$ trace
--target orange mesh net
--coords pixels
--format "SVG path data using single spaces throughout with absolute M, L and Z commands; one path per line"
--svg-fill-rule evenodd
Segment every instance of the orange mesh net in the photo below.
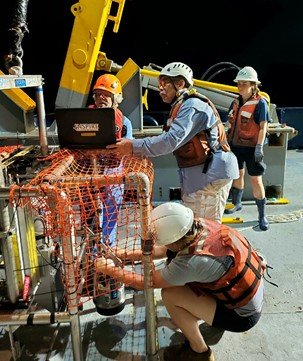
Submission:
M 9 146 L 4 146 L 0 147 L 0 161 L 2 161 L 4 160 L 13 154 L 21 148 L 21 146 L 19 145 L 13 145 Z
M 62 267 L 61 274 L 69 305 L 78 305 L 92 298 L 97 297 L 108 291 L 108 279 L 96 274 L 95 269 L 95 258 L 102 256 L 103 251 L 114 255 L 118 248 L 126 252 L 142 248 L 141 239 L 143 228 L 148 226 L 148 220 L 144 219 L 146 212 L 142 211 L 142 200 L 150 207 L 151 192 L 154 174 L 153 165 L 148 159 L 126 156 L 119 160 L 105 150 L 68 150 L 64 149 L 42 159 L 43 167 L 35 177 L 22 186 L 15 185 L 10 188 L 10 201 L 19 206 L 29 206 L 33 212 L 43 218 L 45 226 L 44 234 L 51 242 L 56 260 Z M 122 265 L 138 272 L 144 272 L 134 263 L 126 264 L 122 260 Z M 114 285 L 111 279 L 110 290 L 118 288 L 121 280 L 116 280 Z

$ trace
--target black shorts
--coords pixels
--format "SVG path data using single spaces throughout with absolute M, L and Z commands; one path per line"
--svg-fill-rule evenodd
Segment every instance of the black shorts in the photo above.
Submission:
M 244 169 L 244 168 L 246 164 L 247 171 L 250 176 L 259 176 L 263 175 L 266 169 L 266 164 L 263 162 L 255 162 L 255 159 L 254 154 L 255 148 L 253 147 L 237 147 L 233 146 L 231 149 L 237 158 L 239 170 Z
M 261 313 L 257 313 L 247 317 L 243 317 L 239 316 L 236 312 L 225 307 L 222 303 L 217 301 L 217 306 L 212 326 L 221 328 L 227 331 L 234 332 L 242 332 L 246 331 L 250 329 L 255 325 L 256 325 L 259 320 L 261 316 Z

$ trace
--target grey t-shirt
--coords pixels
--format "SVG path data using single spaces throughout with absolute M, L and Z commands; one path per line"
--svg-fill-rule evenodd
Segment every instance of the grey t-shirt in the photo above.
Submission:
M 186 255 L 180 255 L 175 258 L 166 266 L 161 270 L 162 276 L 168 283 L 176 286 L 180 286 L 190 282 L 195 282 L 206 283 L 215 281 L 224 275 L 227 270 L 228 261 L 229 257 L 222 257 L 218 259 L 208 256 Z M 244 306 L 234 310 L 241 316 L 246 317 L 252 315 L 252 314 L 261 312 L 263 304 L 263 297 L 264 289 L 263 278 L 258 290 L 250 302 Z

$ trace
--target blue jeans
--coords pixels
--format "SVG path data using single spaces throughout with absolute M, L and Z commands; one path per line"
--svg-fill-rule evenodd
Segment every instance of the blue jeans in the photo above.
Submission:
M 103 202 L 103 206 L 102 213 L 100 223 L 102 226 L 102 233 L 103 237 L 102 242 L 103 242 L 112 247 L 116 245 L 117 230 L 117 226 L 119 211 L 122 205 L 124 189 L 124 185 L 112 185 L 107 187 L 108 193 Z

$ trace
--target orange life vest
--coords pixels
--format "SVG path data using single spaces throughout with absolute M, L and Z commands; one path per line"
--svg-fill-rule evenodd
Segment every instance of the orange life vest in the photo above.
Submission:
M 194 89 L 183 92 L 173 105 L 171 110 L 164 130 L 168 131 L 171 123 L 176 117 L 183 102 L 190 97 L 196 97 L 209 104 L 213 110 L 217 121 L 209 128 L 195 135 L 191 140 L 173 152 L 176 158 L 178 166 L 182 168 L 190 167 L 206 163 L 210 158 L 211 153 L 219 149 L 225 151 L 230 151 L 230 148 L 226 138 L 225 131 L 218 112 L 213 103 L 206 97 L 199 93 Z M 210 141 L 210 133 L 216 126 L 218 132 L 217 143 L 211 146 Z
M 257 291 L 266 267 L 263 266 L 261 257 L 257 253 L 251 246 L 247 239 L 243 235 L 231 228 L 213 221 L 204 219 L 200 219 L 202 229 L 195 241 L 188 249 L 188 254 L 215 256 L 213 257 L 230 256 L 233 258 L 233 264 L 229 269 L 219 280 L 209 283 L 192 282 L 187 285 L 198 295 L 205 294 L 209 294 L 224 303 L 226 307 L 232 309 L 243 306 L 250 301 Z
M 123 118 L 124 118 L 123 114 L 120 109 L 116 109 L 118 108 L 114 109 L 115 113 L 115 130 L 116 138 L 117 140 L 122 138 L 123 136 Z M 90 105 L 87 107 L 92 108 L 96 108 L 96 106 L 94 105 Z
M 123 118 L 124 118 L 123 114 L 120 109 L 115 108 L 115 116 L 116 134 L 116 139 L 121 139 L 123 136 L 122 132 L 123 128 Z
M 245 102 L 240 108 L 238 99 L 234 100 L 232 108 L 228 116 L 228 120 L 231 126 L 227 133 L 228 141 L 232 144 L 238 146 L 255 147 L 258 141 L 258 137 L 260 129 L 260 125 L 255 122 L 254 117 L 254 113 L 259 102 L 262 96 L 259 95 L 252 96 L 247 102 Z

